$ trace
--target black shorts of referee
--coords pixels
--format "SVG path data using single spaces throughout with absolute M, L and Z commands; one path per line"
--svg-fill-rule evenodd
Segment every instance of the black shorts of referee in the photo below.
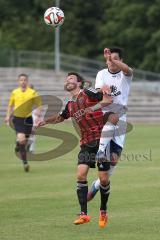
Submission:
M 14 129 L 16 132 L 17 133 L 23 133 L 27 136 L 31 134 L 32 133 L 33 121 L 32 116 L 30 116 L 26 118 L 19 117 L 15 116 L 13 116 L 12 121 Z

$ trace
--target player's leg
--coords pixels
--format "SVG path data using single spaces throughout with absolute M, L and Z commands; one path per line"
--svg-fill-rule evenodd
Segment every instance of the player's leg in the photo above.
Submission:
M 33 119 L 34 118 L 30 117 L 26 120 L 25 132 L 26 130 L 26 137 L 27 141 L 26 144 L 26 148 L 27 152 L 32 152 L 30 153 L 34 152 L 35 138 L 36 140 L 35 133 L 35 129 L 33 125 Z
M 17 144 L 19 152 L 20 157 L 24 165 L 24 169 L 27 173 L 29 170 L 29 165 L 27 159 L 27 155 L 26 146 L 27 140 L 26 136 L 29 136 L 31 134 L 33 122 L 32 117 L 24 118 L 22 118 L 14 117 L 13 122 L 15 130 L 17 134 Z
M 99 190 L 100 188 L 100 180 L 99 178 L 97 179 L 92 182 L 90 190 L 88 191 L 87 200 L 87 201 L 91 201 L 95 196 Z M 116 168 L 116 164 L 118 163 L 119 158 L 120 157 L 116 155 L 118 154 L 112 153 L 111 159 L 113 160 L 114 164 L 109 166 L 111 167 L 110 168 L 108 172 L 109 176 L 112 176 Z
M 111 160 L 110 158 L 111 163 L 110 164 L 110 168 L 108 172 L 108 176 L 111 176 L 113 173 L 115 169 L 121 154 L 124 143 L 125 138 L 125 134 L 122 134 L 123 131 L 119 131 L 114 137 L 113 140 L 110 141 L 110 152 Z M 100 189 L 101 193 L 103 188 L 101 186 L 100 179 L 97 179 L 97 180 L 93 182 L 91 190 L 88 193 L 88 200 L 91 200 L 95 196 L 99 189 Z M 102 226 L 106 225 L 105 224 L 105 221 L 99 221 L 99 225 Z M 100 219 L 105 219 L 105 214 L 103 215 L 104 214 L 100 214 Z M 108 181 L 108 191 L 109 189 L 110 185 Z M 107 147 L 108 149 L 108 144 Z M 105 213 L 105 211 L 103 212 Z M 107 188 L 106 189 L 107 191 Z M 101 216 L 102 215 L 104 216 Z
M 90 217 L 87 214 L 87 196 L 88 190 L 87 175 L 89 168 L 89 166 L 85 164 L 79 164 L 77 170 L 77 194 L 80 206 L 80 214 L 79 218 L 74 221 L 74 224 L 78 225 L 81 224 L 86 223 L 90 221 Z
M 97 179 L 93 181 L 87 195 L 87 200 L 88 202 L 92 200 L 96 195 L 100 188 L 100 180 L 98 177 Z
M 78 155 L 78 160 L 77 179 L 77 194 L 79 202 L 81 207 L 81 210 L 80 217 L 73 223 L 78 224 L 82 224 L 90 221 L 90 217 L 87 214 L 87 198 L 88 190 L 87 175 L 89 168 L 95 168 L 95 160 L 96 154 L 99 146 L 99 142 L 100 141 L 96 140 L 91 142 L 90 143 L 81 145 L 81 150 Z
M 107 205 L 110 193 L 110 183 L 109 179 L 111 174 L 113 174 L 113 171 L 120 157 L 122 151 L 122 147 L 117 144 L 113 141 L 111 141 L 110 144 L 111 157 L 110 161 L 101 163 L 101 165 L 98 165 L 99 169 L 100 188 L 101 202 L 100 210 L 99 225 L 102 228 L 106 226 L 108 220 Z M 108 164 L 110 164 L 109 168 L 108 165 Z M 102 164 L 102 169 L 101 167 Z
M 112 140 L 111 140 L 110 144 L 107 146 L 106 153 L 107 158 L 109 159 L 109 154 L 110 156 L 110 169 L 108 171 L 109 176 L 112 176 L 116 168 L 117 163 L 120 158 L 122 150 L 122 147 L 116 143 Z M 87 200 L 90 201 L 93 199 L 99 190 L 100 188 L 100 182 L 99 178 L 95 180 L 94 180 L 89 191 L 88 190 Z M 122 145 L 122 142 L 117 142 Z
M 26 144 L 26 138 L 25 133 L 17 133 L 17 145 L 19 150 L 19 154 L 24 166 L 24 170 L 27 172 L 29 171 L 29 167 L 27 159 Z
M 27 144 L 27 152 L 33 153 L 35 149 L 35 145 L 36 137 L 33 131 L 30 135 L 29 137 L 28 135 Z
M 35 149 L 35 146 L 36 136 L 32 134 L 29 139 L 30 141 L 30 143 L 29 152 L 33 153 Z
M 106 113 L 104 116 L 104 122 L 106 117 L 107 119 L 105 120 L 107 120 L 106 124 L 103 127 L 100 140 L 99 147 L 96 158 L 97 158 L 97 161 L 105 159 L 105 150 L 110 141 L 113 139 L 115 129 L 115 125 L 116 125 L 119 119 L 119 114 L 113 113 Z
M 80 164 L 79 166 L 78 164 L 77 173 L 77 194 L 79 202 L 81 208 L 81 212 L 82 214 L 86 214 L 87 216 L 87 196 L 88 190 L 87 175 L 89 168 L 89 166 L 85 164 Z
M 99 174 L 100 184 L 100 194 L 101 200 L 100 209 L 99 222 L 99 226 L 103 228 L 104 227 L 107 225 L 108 217 L 107 209 L 107 205 L 110 193 L 110 184 L 108 171 L 110 167 L 110 163 L 108 162 L 104 162 L 102 163 L 98 163 Z

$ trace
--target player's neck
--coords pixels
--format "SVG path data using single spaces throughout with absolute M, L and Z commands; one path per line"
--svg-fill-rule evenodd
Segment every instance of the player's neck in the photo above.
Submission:
M 25 87 L 20 87 L 23 93 L 24 92 L 25 92 L 27 88 L 27 86 Z
M 71 97 L 76 97 L 80 94 L 78 93 L 82 90 L 79 88 L 73 90 L 69 93 L 73 96 Z
M 112 69 L 108 68 L 109 73 L 114 74 L 116 74 L 120 72 L 122 70 L 120 69 Z

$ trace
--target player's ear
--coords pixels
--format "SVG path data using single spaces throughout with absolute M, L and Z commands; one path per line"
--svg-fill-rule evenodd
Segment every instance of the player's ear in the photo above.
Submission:
M 78 86 L 81 88 L 83 88 L 83 87 L 82 84 L 83 86 L 82 82 L 78 82 Z

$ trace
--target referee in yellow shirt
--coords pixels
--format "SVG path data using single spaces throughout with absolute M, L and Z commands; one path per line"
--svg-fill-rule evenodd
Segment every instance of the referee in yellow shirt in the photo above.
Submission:
M 32 111 L 34 107 L 39 107 L 39 111 L 36 112 L 38 113 L 39 112 L 39 116 L 40 115 L 41 98 L 39 97 L 37 92 L 29 87 L 28 79 L 28 75 L 24 74 L 19 74 L 18 79 L 19 87 L 13 90 L 11 94 L 8 106 L 7 113 L 5 121 L 8 124 L 11 119 L 12 116 L 12 120 L 17 137 L 17 141 L 15 151 L 19 153 L 21 158 L 23 162 L 24 169 L 27 173 L 29 170 L 29 165 L 27 159 L 27 154 L 26 150 L 27 140 L 32 131 L 33 122 L 32 115 Z

